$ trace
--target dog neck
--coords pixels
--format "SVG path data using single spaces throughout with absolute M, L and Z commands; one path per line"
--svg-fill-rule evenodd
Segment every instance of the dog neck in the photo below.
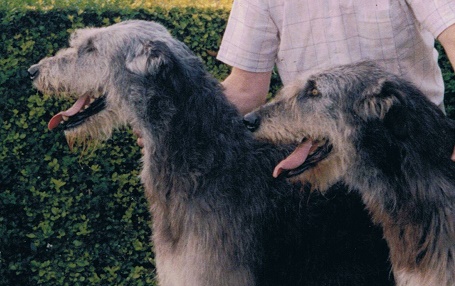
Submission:
M 153 190 L 154 197 L 166 204 L 170 197 L 184 199 L 202 192 L 208 191 L 205 186 L 201 186 L 201 180 L 207 185 L 207 178 L 213 178 L 214 181 L 232 171 L 239 172 L 239 168 L 251 153 L 270 159 L 267 166 L 260 166 L 272 170 L 275 163 L 274 159 L 282 151 L 277 151 L 271 146 L 265 147 L 267 144 L 257 142 L 252 138 L 252 134 L 245 128 L 242 118 L 233 105 L 228 102 L 218 81 L 203 70 L 201 65 L 200 71 L 186 74 L 198 78 L 189 80 L 183 78 L 179 79 L 186 82 L 183 87 L 167 86 L 154 87 L 150 91 L 150 102 L 140 114 L 144 114 L 143 118 L 138 118 L 136 125 L 144 136 L 144 169 L 148 169 L 148 174 L 153 174 L 152 178 L 142 176 L 146 189 Z M 261 156 L 261 152 L 268 153 Z
M 363 200 L 371 214 L 374 221 L 382 226 L 384 231 L 384 236 L 389 246 L 392 264 L 397 285 L 452 285 L 455 280 L 455 196 L 453 192 L 454 184 L 444 177 L 433 172 L 424 175 L 416 173 L 407 176 L 390 178 L 374 168 L 368 169 L 363 166 L 364 174 L 359 174 L 352 180 L 351 185 L 360 190 Z

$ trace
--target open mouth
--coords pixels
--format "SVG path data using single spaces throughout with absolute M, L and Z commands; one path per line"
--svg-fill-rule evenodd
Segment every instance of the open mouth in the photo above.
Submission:
M 317 140 L 312 140 L 308 138 L 304 138 L 301 142 L 292 153 L 278 164 L 273 171 L 273 175 L 275 178 L 280 177 L 285 177 L 289 178 L 300 174 L 313 167 L 328 156 L 332 149 L 332 146 L 327 139 Z
M 105 109 L 106 105 L 106 95 L 95 95 L 95 96 L 86 94 L 78 98 L 78 99 L 68 110 L 62 111 L 52 117 L 48 124 L 48 129 L 52 130 L 57 127 L 62 127 L 65 131 L 76 127 L 82 124 L 90 117 L 100 112 Z

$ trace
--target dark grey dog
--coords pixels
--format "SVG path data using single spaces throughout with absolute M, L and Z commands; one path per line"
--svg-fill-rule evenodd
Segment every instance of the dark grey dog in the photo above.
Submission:
M 287 89 L 273 102 L 259 110 L 246 116 L 245 121 L 257 137 L 273 142 L 299 145 L 294 152 L 275 167 L 274 176 L 289 176 L 322 189 L 340 180 L 359 191 L 374 220 L 383 227 L 384 234 L 390 248 L 393 271 L 398 285 L 417 286 L 442 286 L 455 285 L 455 164 L 450 158 L 455 140 L 455 125 L 413 85 L 368 62 L 344 66 L 319 73 Z
M 141 175 L 153 218 L 153 241 L 156 253 L 156 266 L 160 285 L 167 286 L 229 285 L 236 286 L 263 285 L 387 285 L 389 278 L 388 250 L 381 238 L 382 233 L 373 227 L 358 197 L 337 192 L 333 199 L 295 190 L 282 179 L 275 180 L 271 175 L 274 166 L 289 153 L 274 146 L 254 140 L 234 107 L 228 103 L 218 82 L 205 71 L 202 63 L 185 45 L 175 39 L 159 24 L 142 21 L 128 21 L 104 28 L 78 30 L 72 35 L 69 48 L 59 51 L 56 56 L 45 59 L 28 69 L 38 90 L 77 101 L 71 108 L 54 116 L 49 123 L 50 130 L 62 126 L 70 144 L 108 138 L 114 128 L 128 124 L 142 133 L 144 141 L 143 168 Z

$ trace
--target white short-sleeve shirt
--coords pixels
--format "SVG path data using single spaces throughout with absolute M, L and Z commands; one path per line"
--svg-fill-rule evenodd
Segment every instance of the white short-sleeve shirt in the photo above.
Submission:
M 389 71 L 402 76 L 413 82 L 437 105 L 442 104 L 444 91 L 443 81 L 437 61 L 438 55 L 434 47 L 435 38 L 443 31 L 455 22 L 455 0 L 322 0 L 318 1 L 306 0 L 235 0 L 217 58 L 229 65 L 252 72 L 263 72 L 272 70 L 275 64 L 284 85 L 295 78 L 315 71 L 337 65 L 352 63 L 363 60 L 375 60 Z

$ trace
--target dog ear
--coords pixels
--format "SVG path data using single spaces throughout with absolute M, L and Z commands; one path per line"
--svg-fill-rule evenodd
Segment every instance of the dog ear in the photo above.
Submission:
M 386 79 L 382 79 L 374 87 L 365 89 L 360 97 L 354 104 L 354 111 L 358 116 L 364 120 L 375 119 L 383 119 L 389 111 L 394 105 L 400 104 L 402 95 L 400 90 L 390 81 Z
M 382 121 L 387 130 L 397 138 L 403 139 L 409 136 L 413 131 L 414 127 L 410 118 L 409 107 L 405 106 L 406 95 L 404 90 L 404 86 L 400 86 L 397 82 L 384 79 L 374 88 L 366 91 L 356 104 L 355 109 L 357 114 L 365 121 L 375 119 Z
M 155 76 L 161 72 L 171 69 L 172 62 L 171 58 L 172 56 L 171 52 L 167 44 L 161 41 L 150 41 L 148 42 L 139 44 L 139 47 L 137 47 L 128 53 L 126 60 L 126 68 L 133 73 L 138 74 L 144 76 L 150 75 Z

